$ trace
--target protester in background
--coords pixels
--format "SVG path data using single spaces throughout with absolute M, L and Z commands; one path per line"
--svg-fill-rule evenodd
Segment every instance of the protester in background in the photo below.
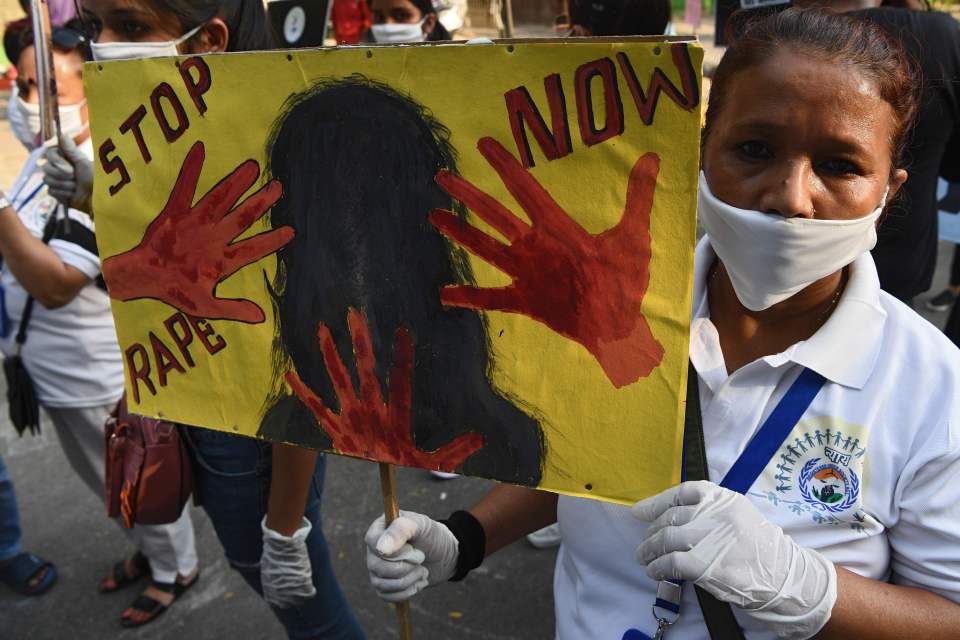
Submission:
M 11 65 L 7 76 L 14 81 L 12 85 L 10 94 L 7 104 L 7 117 L 12 131 L 16 137 L 18 131 L 24 131 L 23 122 L 19 120 L 20 114 L 16 108 L 18 92 L 16 81 L 16 63 L 20 60 L 20 55 L 26 45 L 26 40 L 29 36 L 31 27 L 28 17 L 6 23 L 3 38 L 4 52 Z M 21 140 L 17 139 L 29 150 L 35 147 L 33 140 Z
M 23 595 L 30 596 L 41 595 L 52 587 L 57 577 L 57 571 L 54 565 L 33 554 L 23 551 L 18 509 L 12 480 L 1 456 L 0 458 L 0 582 Z
M 30 12 L 30 5 L 29 0 L 20 0 L 19 4 L 26 16 L 9 22 L 4 26 L 3 44 L 5 53 L 10 64 L 9 69 L 3 72 L 11 71 L 15 73 L 15 64 L 19 58 L 20 42 L 23 34 L 31 29 Z M 63 26 L 76 17 L 76 9 L 74 0 L 48 0 L 51 25 L 54 28 Z M 9 103 L 13 102 L 17 91 L 15 84 L 12 88 Z M 9 111 L 8 116 L 13 112 Z
M 605 36 L 651 35 L 673 34 L 671 0 L 569 0 L 569 31 L 562 35 L 578 37 Z
M 337 43 L 350 45 L 359 43 L 366 34 L 372 23 L 372 15 L 366 0 L 334 0 L 331 15 Z
M 33 381 L 39 401 L 50 416 L 67 459 L 80 478 L 101 500 L 104 494 L 104 424 L 123 392 L 123 366 L 107 294 L 101 279 L 94 224 L 87 214 L 73 209 L 63 210 L 45 188 L 39 163 L 44 152 L 40 138 L 40 112 L 34 49 L 32 44 L 22 48 L 18 62 L 18 94 L 13 107 L 19 114 L 14 127 L 15 136 L 33 150 L 0 213 L 0 253 L 4 262 L 0 274 L 5 309 L 12 324 L 0 340 L 0 348 L 6 357 L 17 352 L 16 333 L 29 296 L 36 300 L 21 355 Z M 116 591 L 150 574 L 152 583 L 140 598 L 169 605 L 175 595 L 195 583 L 198 574 L 194 532 L 187 511 L 170 525 L 138 526 L 126 531 L 139 550 L 130 560 L 115 565 L 112 575 L 99 586 L 102 592 Z M 53 29 L 53 60 L 58 92 L 60 124 L 63 134 L 86 158 L 93 158 L 81 73 L 87 42 L 79 31 L 69 28 Z M 120 621 L 131 627 L 149 621 L 127 608 Z M 53 237 L 46 244 L 40 239 L 52 225 Z
M 953 135 L 960 124 L 960 26 L 948 13 L 891 8 L 878 8 L 881 0 L 795 0 L 797 6 L 821 6 L 839 12 L 857 11 L 855 15 L 874 21 L 905 47 L 909 55 L 918 61 L 923 73 L 921 108 L 907 154 L 910 178 L 904 188 L 903 204 L 892 208 L 879 229 L 879 239 L 873 253 L 883 289 L 912 306 L 914 297 L 930 289 L 936 264 L 938 233 L 937 183 L 941 165 L 945 158 L 960 156 L 959 138 Z
M 403 602 L 427 586 L 462 578 L 484 558 L 525 533 L 558 519 L 564 534 L 554 580 L 558 639 L 653 637 L 657 625 L 648 607 L 677 606 L 678 618 L 664 610 L 673 640 L 705 638 L 704 618 L 691 585 L 658 590 L 658 580 L 687 581 L 729 605 L 747 638 L 949 638 L 960 624 L 960 487 L 948 481 L 960 472 L 960 353 L 934 327 L 880 288 L 869 250 L 876 239 L 875 222 L 906 180 L 903 155 L 917 105 L 916 82 L 904 51 L 874 23 L 858 18 L 790 8 L 742 27 L 716 70 L 704 134 L 698 213 L 707 233 L 696 250 L 690 359 L 699 392 L 708 474 L 715 481 L 686 482 L 628 508 L 505 485 L 498 486 L 470 512 L 456 512 L 444 524 L 408 511 L 386 528 L 381 517 L 367 531 L 367 563 L 373 587 L 386 600 Z M 742 455 L 755 436 L 774 443 L 773 454 Z M 745 482 L 728 484 L 730 469 L 742 470 Z M 648 175 L 630 188 L 654 188 Z
M 374 42 L 384 44 L 415 43 L 415 42 L 448 40 L 452 37 L 439 21 L 437 13 L 431 0 L 370 0 L 373 13 L 373 24 L 370 34 Z
M 348 640 L 365 637 L 336 581 L 321 525 L 321 501 L 326 458 L 312 451 L 195 427 L 184 427 L 181 431 L 195 457 L 196 484 L 230 564 L 268 602 L 291 638 L 324 638 Z M 270 49 L 273 44 L 264 4 L 259 0 L 84 0 L 85 15 L 95 33 L 94 59 L 142 58 L 169 55 Z M 62 200 L 77 200 L 76 192 L 89 192 L 92 185 L 83 183 L 93 174 L 82 159 L 69 158 L 76 171 L 62 173 L 67 157 L 54 149 L 49 155 L 59 168 L 49 179 L 57 185 Z
M 5 24 L 3 40 L 4 51 L 11 64 L 15 65 L 20 57 L 20 53 L 25 45 L 25 38 L 31 32 L 30 5 L 29 0 L 20 0 L 19 3 L 26 16 L 20 19 Z M 68 25 L 77 15 L 75 0 L 47 0 L 50 17 L 51 27 L 55 28 Z M 7 115 L 14 132 L 23 130 L 23 124 L 19 119 L 20 113 L 16 108 L 18 92 L 18 85 L 14 83 L 9 97 Z M 33 141 L 20 141 L 29 151 L 35 147 Z

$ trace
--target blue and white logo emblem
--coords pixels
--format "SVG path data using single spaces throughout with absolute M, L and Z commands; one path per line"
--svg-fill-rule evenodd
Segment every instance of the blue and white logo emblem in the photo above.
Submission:
M 863 462 L 867 444 L 860 438 L 864 435 L 864 428 L 827 417 L 823 417 L 801 422 L 771 460 L 762 478 L 748 494 L 754 497 L 762 498 L 777 507 L 787 509 L 798 517 L 809 518 L 818 524 L 843 525 L 863 531 L 867 516 L 861 509 Z
M 832 462 L 825 462 L 818 457 L 807 461 L 798 475 L 798 486 L 800 494 L 805 501 L 818 509 L 833 513 L 840 513 L 855 504 L 860 492 L 860 482 L 858 476 L 852 469 L 846 468 Z M 831 453 L 849 462 L 850 456 L 841 456 L 834 450 L 826 448 L 828 459 Z

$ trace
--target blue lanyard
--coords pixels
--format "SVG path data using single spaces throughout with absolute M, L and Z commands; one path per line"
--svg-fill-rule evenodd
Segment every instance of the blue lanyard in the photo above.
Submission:
M 720 486 L 745 495 L 773 456 L 802 417 L 825 383 L 825 378 L 820 374 L 810 369 L 805 368 L 749 443 L 722 480 Z
M 825 383 L 824 376 L 806 367 L 794 382 L 734 463 L 720 483 L 721 487 L 745 494 L 754 483 L 775 453 L 802 417 Z M 657 597 L 653 606 L 679 616 L 683 582 L 661 581 L 658 585 Z M 655 638 L 661 638 L 667 627 L 675 621 L 676 617 L 672 621 L 661 617 L 654 612 L 654 616 L 659 623 Z M 634 628 L 624 634 L 622 640 L 651 640 L 649 636 Z
M 22 188 L 14 197 L 14 208 L 18 211 L 24 207 L 28 203 L 37 195 L 44 186 L 44 183 L 41 181 L 31 193 L 23 200 L 18 202 L 17 199 L 23 191 Z

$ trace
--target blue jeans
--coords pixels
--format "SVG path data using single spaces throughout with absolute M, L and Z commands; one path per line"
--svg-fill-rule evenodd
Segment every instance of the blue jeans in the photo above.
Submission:
M 1 456 L 0 458 L 0 561 L 8 560 L 17 556 L 22 552 L 21 541 L 21 534 L 17 504 L 12 480 Z
M 203 508 L 210 517 L 228 560 L 254 590 L 262 595 L 259 564 L 262 551 L 261 521 L 267 512 L 272 466 L 270 443 L 226 433 L 186 426 L 182 431 L 195 456 L 196 477 Z M 289 639 L 317 638 L 343 640 L 361 639 L 365 637 L 336 580 L 321 524 L 321 503 L 326 459 L 321 455 L 318 459 L 304 515 L 312 523 L 312 530 L 307 539 L 316 596 L 299 606 L 285 609 L 272 607 L 274 613 L 286 629 Z

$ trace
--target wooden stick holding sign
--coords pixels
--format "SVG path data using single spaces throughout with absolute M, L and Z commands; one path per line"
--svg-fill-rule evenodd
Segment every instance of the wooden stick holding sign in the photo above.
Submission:
M 385 526 L 389 526 L 399 515 L 399 510 L 395 467 L 391 464 L 385 463 L 379 463 L 380 477 L 385 519 Z M 395 605 L 400 631 L 400 640 L 412 640 L 412 627 L 410 607 L 409 602 L 402 602 Z
M 512 6 L 512 0 L 504 0 L 504 23 L 505 27 L 504 34 L 504 38 L 514 38 L 514 24 Z

